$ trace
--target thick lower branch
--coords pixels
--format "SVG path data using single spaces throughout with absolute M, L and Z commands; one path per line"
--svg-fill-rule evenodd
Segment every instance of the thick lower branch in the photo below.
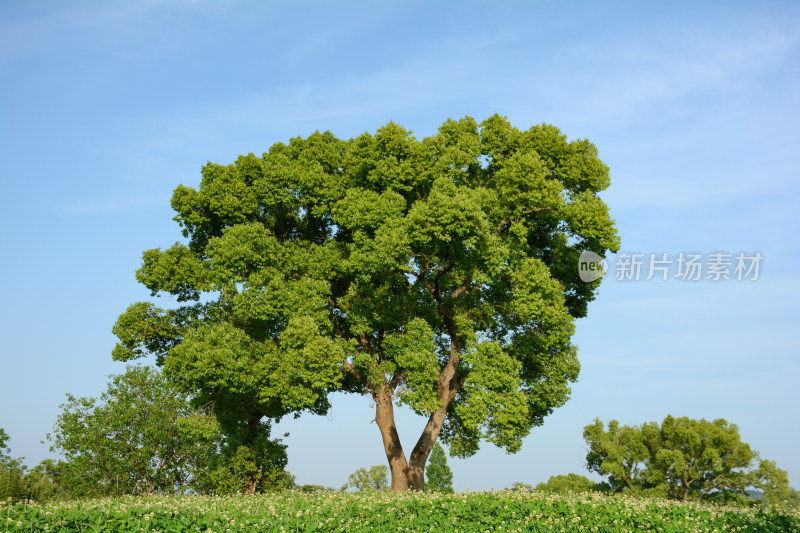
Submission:
M 391 491 L 396 492 L 402 492 L 408 490 L 409 486 L 408 479 L 408 464 L 404 454 L 395 423 L 393 409 L 393 399 L 390 391 L 374 394 L 376 405 L 376 421 L 380 431 L 391 474 Z
M 462 340 L 457 327 L 449 315 L 443 314 L 451 339 L 450 359 L 437 378 L 437 400 L 440 406 L 435 412 L 431 414 L 426 425 L 411 454 L 409 462 L 409 482 L 411 490 L 424 490 L 424 469 L 429 455 L 442 429 L 446 416 L 448 407 L 460 390 L 462 383 L 457 376 Z
M 348 374 L 352 376 L 367 389 L 370 390 L 370 385 L 368 380 L 357 371 L 354 365 L 345 359 L 342 364 L 342 373 Z

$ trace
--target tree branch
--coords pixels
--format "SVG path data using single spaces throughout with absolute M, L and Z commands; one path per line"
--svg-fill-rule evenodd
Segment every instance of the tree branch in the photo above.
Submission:
M 451 270 L 454 265 L 454 264 L 451 260 L 443 269 L 439 270 L 435 277 L 434 278 L 434 285 L 437 289 L 438 291 L 438 283 L 441 276 L 448 272 L 450 270 Z
M 399 367 L 390 380 L 389 383 L 392 393 L 405 379 L 405 375 L 403 369 Z
M 374 352 L 373 348 L 371 346 L 367 337 L 367 333 L 363 331 L 359 333 L 359 340 L 362 346 L 365 350 L 368 353 L 373 354 Z
M 345 359 L 343 362 L 343 373 L 349 374 L 352 376 L 368 390 L 372 391 L 369 381 L 357 371 L 354 365 Z
M 452 299 L 454 300 L 467 291 L 472 281 L 471 276 L 468 276 L 462 284 L 455 290 L 451 296 Z

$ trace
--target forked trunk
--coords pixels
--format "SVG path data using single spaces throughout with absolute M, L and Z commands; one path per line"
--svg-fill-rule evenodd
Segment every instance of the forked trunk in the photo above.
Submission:
M 394 388 L 387 387 L 373 394 L 376 404 L 376 421 L 380 430 L 392 477 L 391 490 L 395 492 L 401 492 L 409 490 L 422 492 L 425 488 L 425 465 L 443 426 L 447 412 L 448 405 L 452 402 L 461 386 L 461 382 L 455 377 L 460 359 L 459 355 L 462 341 L 451 315 L 445 314 L 444 319 L 451 337 L 450 360 L 437 378 L 437 397 L 440 407 L 431 415 L 408 460 L 405 457 L 395 423 L 393 409 L 393 396 Z M 357 376 L 351 364 L 346 363 L 353 374 Z M 366 387 L 367 380 L 360 378 Z
M 376 396 L 376 421 L 380 429 L 387 458 L 390 466 L 391 478 L 391 491 L 396 492 L 403 492 L 408 490 L 421 492 L 425 490 L 425 466 L 434 444 L 442 427 L 446 413 L 446 407 L 442 407 L 429 417 L 428 422 L 410 456 L 410 461 L 406 460 L 395 424 L 392 399 L 391 393 L 384 393 Z

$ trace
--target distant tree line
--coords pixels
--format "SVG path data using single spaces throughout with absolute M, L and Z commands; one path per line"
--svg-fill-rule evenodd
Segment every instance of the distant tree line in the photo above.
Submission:
M 50 460 L 44 461 L 34 468 L 29 470 L 23 463 L 23 458 L 15 458 L 11 456 L 11 452 L 8 446 L 9 435 L 0 427 L 0 500 L 22 500 L 26 499 L 47 500 L 58 498 L 62 495 L 63 490 L 56 481 L 59 475 L 57 464 Z
M 159 369 L 143 366 L 129 366 L 124 374 L 112 376 L 105 392 L 98 398 L 78 398 L 68 394 L 52 434 L 47 436 L 60 460 L 47 459 L 31 470 L 11 454 L 8 434 L 0 427 L 0 499 L 35 500 L 114 496 L 129 494 L 250 494 L 288 489 L 315 492 L 331 489 L 315 485 L 296 486 L 293 476 L 285 469 L 287 462 L 286 446 L 278 440 L 268 438 L 270 427 L 259 420 L 254 427 L 227 426 L 223 431 L 218 414 L 179 390 Z M 557 475 L 535 487 L 516 482 L 511 489 L 555 493 L 597 491 L 659 497 L 688 501 L 735 502 L 748 505 L 762 503 L 787 507 L 800 507 L 800 493 L 789 486 L 787 472 L 778 468 L 774 461 L 765 460 L 742 440 L 737 426 L 722 419 L 712 421 L 667 416 L 661 423 L 651 422 L 628 427 L 613 419 L 606 425 L 598 419 L 584 428 L 583 436 L 587 444 L 586 468 L 602 478 L 596 482 L 578 474 Z M 432 449 L 426 471 L 426 491 L 452 492 L 452 472 L 447 464 L 444 450 L 437 442 Z M 389 490 L 388 468 L 384 465 L 357 469 L 340 490 L 378 491 Z

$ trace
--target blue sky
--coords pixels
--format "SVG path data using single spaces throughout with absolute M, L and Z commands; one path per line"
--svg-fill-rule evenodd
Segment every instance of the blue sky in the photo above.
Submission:
M 66 393 L 97 396 L 105 387 L 107 374 L 124 372 L 124 365 L 111 361 L 112 325 L 130 303 L 150 298 L 133 277 L 145 249 L 173 244 L 180 236 L 168 203 L 177 184 L 198 185 L 204 162 L 228 163 L 244 152 L 264 153 L 273 143 L 327 129 L 346 139 L 394 120 L 424 138 L 449 117 L 504 115 L 520 129 L 544 122 L 556 125 L 570 138 L 590 138 L 611 170 L 612 185 L 604 195 L 620 231 L 623 251 L 645 253 L 761 253 L 764 258 L 757 281 L 619 281 L 608 275 L 575 335 L 583 370 L 569 402 L 529 435 L 521 452 L 510 456 L 488 444 L 471 460 L 450 460 L 457 489 L 502 488 L 516 481 L 537 483 L 559 473 L 585 473 L 582 428 L 596 417 L 632 424 L 673 416 L 724 418 L 739 425 L 744 440 L 788 472 L 793 485 L 800 488 L 800 367 L 798 346 L 800 149 L 800 5 L 788 2 L 651 3 L 455 2 L 4 2 L 0 3 L 0 239 L 0 425 L 10 434 L 12 453 L 32 465 L 51 454 L 43 440 L 54 423 Z M 386 462 L 367 398 L 336 396 L 329 416 L 282 421 L 276 430 L 289 432 L 289 468 L 300 482 L 340 486 L 355 468 Z M 423 422 L 404 411 L 397 422 L 406 449 L 412 447 Z

